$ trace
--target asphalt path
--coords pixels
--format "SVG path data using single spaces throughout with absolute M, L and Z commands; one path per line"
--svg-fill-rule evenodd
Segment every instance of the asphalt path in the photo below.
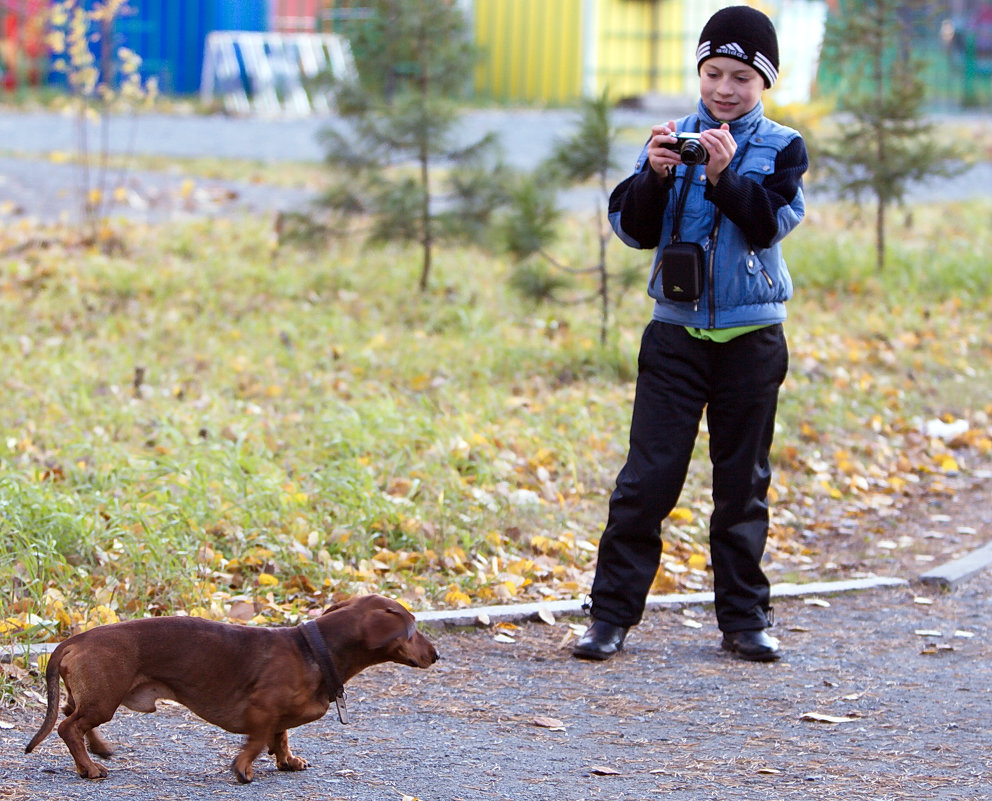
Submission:
M 342 122 L 331 117 L 265 119 L 208 115 L 150 113 L 112 119 L 105 130 L 93 123 L 87 126 L 88 149 L 95 153 L 146 155 L 177 159 L 176 167 L 160 171 L 130 171 L 117 177 L 110 170 L 111 185 L 116 179 L 126 187 L 128 196 L 114 212 L 152 221 L 189 214 L 223 214 L 300 209 L 314 199 L 313 192 L 302 188 L 264 186 L 184 174 L 179 164 L 184 159 L 203 157 L 243 160 L 271 164 L 286 162 L 320 163 L 324 155 L 319 132 Z M 80 129 L 75 116 L 44 110 L 0 110 L 0 219 L 23 216 L 47 220 L 77 216 L 82 181 L 79 167 L 60 158 L 80 152 Z M 465 146 L 492 132 L 499 139 L 507 165 L 522 170 L 534 170 L 551 152 L 556 142 L 573 131 L 579 117 L 573 109 L 488 109 L 467 112 L 461 119 L 454 141 Z M 929 180 L 915 190 L 913 198 L 933 200 L 992 196 L 992 164 L 983 161 L 955 178 Z M 677 117 L 694 107 L 689 99 L 657 98 L 643 108 L 614 110 L 612 121 L 620 129 L 648 131 L 653 123 Z M 596 212 L 604 200 L 594 188 L 583 187 L 561 195 L 561 205 L 572 210 Z M 616 181 L 626 175 L 640 151 L 640 137 L 627 135 L 618 147 Z M 829 187 L 807 186 L 811 198 L 830 197 Z
M 292 748 L 312 764 L 304 773 L 280 773 L 265 754 L 256 762 L 257 777 L 250 787 L 239 786 L 228 767 L 241 741 L 170 703 L 151 716 L 121 710 L 105 731 L 118 750 L 105 781 L 87 781 L 75 776 L 67 749 L 54 732 L 29 756 L 23 746 L 42 722 L 42 708 L 0 710 L 0 798 L 9 800 L 154 801 L 234 797 L 264 801 L 288 798 L 325 801 L 641 801 L 664 798 L 673 801 L 921 801 L 975 801 L 992 795 L 992 762 L 987 745 L 992 685 L 992 593 L 987 570 L 949 593 L 910 585 L 775 603 L 786 656 L 773 665 L 738 662 L 722 651 L 711 609 L 692 605 L 650 613 L 630 635 L 624 653 L 606 663 L 579 662 L 569 656 L 574 637 L 566 621 L 527 623 L 507 630 L 426 630 L 439 647 L 442 660 L 426 671 L 390 666 L 373 667 L 348 684 L 352 725 L 340 726 L 334 713 L 290 733 Z

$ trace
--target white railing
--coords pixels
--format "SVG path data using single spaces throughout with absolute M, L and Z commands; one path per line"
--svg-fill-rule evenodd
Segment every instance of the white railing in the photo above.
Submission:
M 201 99 L 206 105 L 220 99 L 226 111 L 233 114 L 294 115 L 326 114 L 333 108 L 330 93 L 326 86 L 315 87 L 308 81 L 323 72 L 328 72 L 336 78 L 353 78 L 356 74 L 354 60 L 347 40 L 336 34 L 296 33 L 265 33 L 234 31 L 218 31 L 208 34 L 205 46 L 200 89 Z

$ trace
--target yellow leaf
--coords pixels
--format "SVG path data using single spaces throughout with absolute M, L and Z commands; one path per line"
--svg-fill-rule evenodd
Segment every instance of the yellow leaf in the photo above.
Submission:
M 707 559 L 705 555 L 701 553 L 694 553 L 689 556 L 688 565 L 691 569 L 700 570 L 705 570 L 707 565 Z
M 109 624 L 119 622 L 119 619 L 115 611 L 104 605 L 99 605 L 92 610 L 91 615 L 91 619 L 95 618 L 97 620 L 102 624 Z
M 948 473 L 959 471 L 959 466 L 954 457 L 950 454 L 939 454 L 935 460 L 942 471 Z
M 461 607 L 468 606 L 471 602 L 470 596 L 459 590 L 449 590 L 444 597 L 444 601 L 447 605 Z
M 694 516 L 691 510 L 683 507 L 677 507 L 672 510 L 669 516 L 670 519 L 678 523 L 689 523 L 693 521 Z
M 276 586 L 280 583 L 277 578 L 271 574 L 262 572 L 258 575 L 258 584 L 261 586 Z
M 510 563 L 506 567 L 507 572 L 517 576 L 522 576 L 534 569 L 534 563 L 528 559 L 521 559 Z

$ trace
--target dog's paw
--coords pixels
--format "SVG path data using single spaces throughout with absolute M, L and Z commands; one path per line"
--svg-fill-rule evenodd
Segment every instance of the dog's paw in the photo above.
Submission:
M 288 759 L 279 762 L 278 765 L 279 770 L 284 771 L 302 771 L 309 768 L 309 763 L 306 759 L 292 754 Z
M 89 779 L 103 779 L 108 777 L 109 771 L 103 766 L 94 762 L 87 766 L 80 768 L 79 774 L 82 778 Z
M 231 767 L 234 773 L 239 782 L 243 784 L 251 783 L 254 777 L 254 772 L 251 764 L 244 768 L 240 767 L 237 759 L 236 758 Z

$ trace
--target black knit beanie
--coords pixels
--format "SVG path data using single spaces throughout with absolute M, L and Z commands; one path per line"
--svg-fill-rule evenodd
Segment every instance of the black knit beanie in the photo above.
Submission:
M 722 56 L 739 60 L 751 66 L 761 74 L 768 89 L 773 85 L 778 75 L 779 57 L 776 31 L 770 19 L 762 12 L 748 6 L 738 5 L 719 10 L 711 17 L 702 30 L 697 51 L 697 73 L 701 70 L 703 62 L 710 58 Z

